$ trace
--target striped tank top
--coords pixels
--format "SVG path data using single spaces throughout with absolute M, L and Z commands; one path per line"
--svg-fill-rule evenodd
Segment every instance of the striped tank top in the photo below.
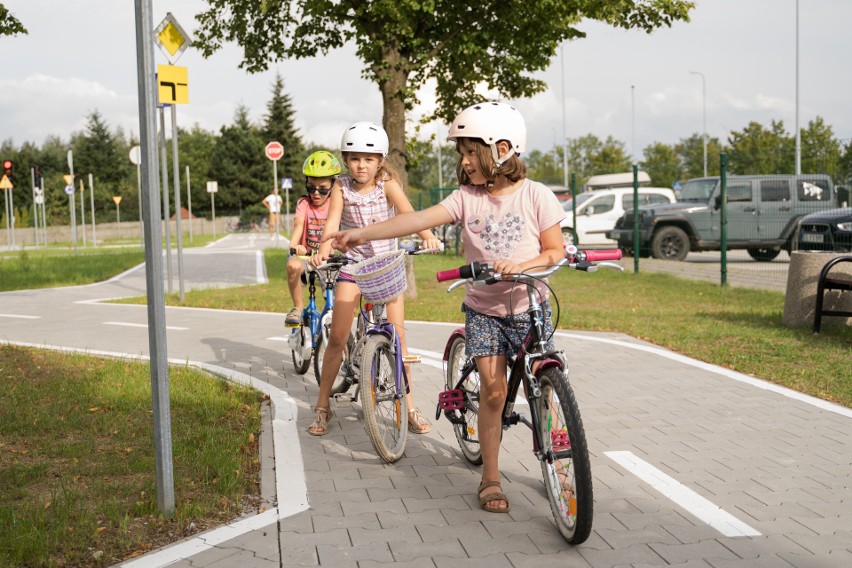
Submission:
M 387 201 L 383 181 L 377 181 L 375 187 L 368 194 L 361 194 L 352 188 L 352 176 L 344 175 L 339 177 L 342 186 L 344 203 L 340 224 L 341 230 L 364 227 L 387 220 L 395 215 L 394 209 Z M 351 249 L 345 254 L 354 260 L 359 261 L 387 252 L 397 250 L 397 239 L 392 239 L 370 241 Z M 341 273 L 350 274 L 344 269 Z

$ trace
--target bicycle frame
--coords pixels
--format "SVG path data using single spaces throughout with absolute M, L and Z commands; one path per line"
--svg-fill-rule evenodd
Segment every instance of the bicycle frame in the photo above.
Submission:
M 379 334 L 384 335 L 393 345 L 393 350 L 397 380 L 396 389 L 397 396 L 403 396 L 409 392 L 409 382 L 402 358 L 402 351 L 401 342 L 394 325 L 382 316 L 386 304 L 374 304 L 366 303 L 360 312 L 360 318 L 362 333 L 361 342 L 365 342 L 368 337 Z M 399 383 L 401 376 L 404 384 Z

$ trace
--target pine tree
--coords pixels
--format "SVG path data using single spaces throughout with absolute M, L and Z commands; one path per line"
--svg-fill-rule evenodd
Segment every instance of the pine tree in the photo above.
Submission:
M 279 141 L 284 147 L 284 156 L 278 161 L 277 170 L 279 180 L 283 178 L 292 178 L 294 191 L 290 191 L 290 211 L 294 211 L 294 205 L 299 195 L 303 175 L 302 170 L 303 163 L 306 158 L 304 144 L 294 123 L 295 113 L 290 95 L 284 93 L 284 82 L 281 74 L 277 72 L 272 88 L 272 96 L 267 105 L 267 111 L 261 131 L 265 143 L 272 141 Z

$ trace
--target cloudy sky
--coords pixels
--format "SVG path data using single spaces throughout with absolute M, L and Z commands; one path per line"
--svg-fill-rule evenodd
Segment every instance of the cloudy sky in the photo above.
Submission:
M 766 124 L 779 118 L 792 133 L 796 116 L 796 0 L 697 0 L 691 21 L 648 35 L 640 31 L 615 30 L 589 21 L 581 27 L 589 37 L 565 44 L 541 77 L 549 83 L 550 89 L 532 99 L 513 101 L 528 119 L 528 147 L 547 150 L 562 142 L 563 127 L 568 138 L 591 133 L 619 138 L 641 158 L 641 149 L 653 141 L 671 143 L 702 130 L 702 79 L 689 71 L 703 72 L 706 82 L 706 120 L 708 135 L 724 139 L 753 120 Z M 3 0 L 28 29 L 30 35 L 0 38 L 0 140 L 41 142 L 50 134 L 64 138 L 84 128 L 86 116 L 97 108 L 109 124 L 138 134 L 134 5 L 131 0 Z M 254 121 L 262 119 L 276 69 L 281 72 L 297 113 L 297 125 L 305 139 L 336 148 L 344 128 L 355 120 L 381 120 L 381 100 L 376 86 L 360 78 L 361 66 L 350 46 L 323 58 L 277 63 L 266 73 L 249 75 L 239 69 L 240 50 L 232 46 L 206 60 L 190 49 L 177 63 L 189 68 L 190 104 L 179 108 L 178 119 L 181 127 L 196 123 L 211 131 L 231 122 L 237 105 L 246 104 Z M 799 0 L 799 113 L 801 126 L 821 115 L 840 139 L 851 139 L 852 45 L 852 0 Z M 196 26 L 194 17 L 205 5 L 202 0 L 153 0 L 155 26 L 170 11 L 190 34 Z M 434 99 L 427 87 L 421 95 L 425 106 Z M 446 132 L 446 125 L 430 125 L 430 131 Z M 165 57 L 157 50 L 158 63 L 166 63 Z

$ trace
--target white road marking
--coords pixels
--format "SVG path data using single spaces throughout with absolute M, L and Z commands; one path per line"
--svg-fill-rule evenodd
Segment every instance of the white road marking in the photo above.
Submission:
M 8 318 L 27 319 L 40 319 L 43 317 L 41 316 L 26 315 L 16 314 L 0 314 L 0 317 Z
M 443 354 L 437 352 L 414 348 L 409 347 L 408 349 L 409 353 L 421 356 L 421 363 L 444 371 Z
M 603 453 L 608 457 L 641 479 L 670 500 L 727 537 L 738 537 L 761 536 L 761 533 L 735 517 L 710 501 L 653 466 L 639 458 L 629 451 L 609 451 Z
M 256 278 L 258 284 L 268 284 L 268 279 L 266 275 L 265 266 L 264 256 L 262 251 L 256 251 Z
M 102 322 L 102 324 L 107 325 L 123 326 L 128 327 L 133 327 L 146 328 L 149 326 L 146 324 L 141 324 L 125 322 L 114 322 L 108 321 L 106 322 Z M 190 329 L 186 327 L 170 326 L 166 326 L 166 330 L 181 331 L 185 331 Z
M 271 337 L 265 338 L 270 341 L 274 341 L 287 342 L 288 338 L 286 337 L 275 336 Z

